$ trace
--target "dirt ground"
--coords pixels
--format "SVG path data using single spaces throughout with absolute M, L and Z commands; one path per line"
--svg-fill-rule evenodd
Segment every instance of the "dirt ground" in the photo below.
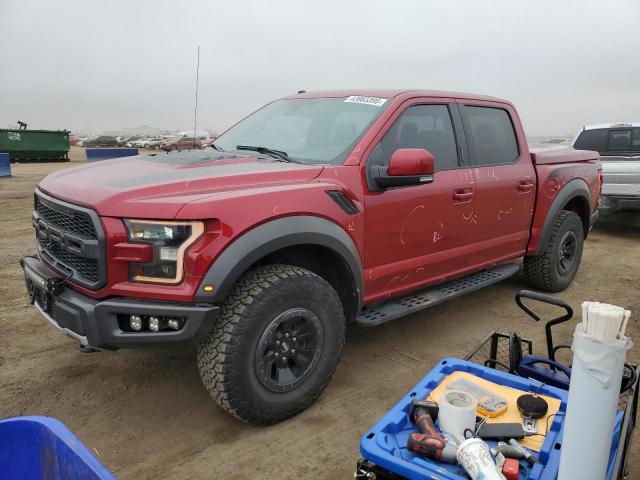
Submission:
M 119 479 L 277 478 L 352 478 L 361 435 L 427 373 L 442 356 L 463 356 L 493 329 L 516 330 L 533 339 L 536 351 L 544 353 L 544 328 L 524 315 L 513 302 L 514 293 L 526 286 L 519 276 L 492 287 L 377 328 L 349 327 L 345 350 L 336 375 L 321 399 L 303 414 L 270 428 L 258 428 L 241 423 L 218 408 L 200 383 L 195 360 L 195 349 L 81 353 L 73 340 L 59 334 L 29 305 L 18 260 L 34 250 L 34 235 L 30 219 L 35 184 L 48 173 L 77 163 L 13 164 L 13 178 L 0 179 L 0 380 L 0 418 L 21 415 L 48 415 L 63 421 Z M 624 306 L 634 312 L 628 332 L 640 345 L 640 298 L 638 291 L 640 268 L 640 214 L 626 213 L 602 219 L 586 243 L 582 265 L 574 285 L 561 295 L 576 307 L 584 300 L 597 300 Z M 632 478 L 640 478 L 640 450 L 637 440 L 632 446 Z M 559 340 L 570 341 L 575 322 L 560 329 Z M 82 161 L 82 149 L 73 148 L 72 159 Z M 630 358 L 637 362 L 639 347 L 630 351 Z

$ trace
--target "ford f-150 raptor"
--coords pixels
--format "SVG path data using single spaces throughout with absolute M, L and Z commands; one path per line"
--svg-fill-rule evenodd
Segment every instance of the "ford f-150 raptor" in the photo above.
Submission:
M 532 287 L 554 292 L 569 286 L 580 264 L 583 243 L 595 219 L 602 180 L 598 152 L 567 149 L 529 150 L 518 115 L 511 103 L 491 97 L 448 92 L 368 90 L 360 91 L 303 92 L 268 104 L 223 133 L 209 148 L 116 159 L 58 171 L 42 180 L 36 190 L 33 218 L 38 252 L 22 259 L 29 294 L 35 306 L 51 324 L 80 342 L 82 350 L 104 350 L 191 341 L 197 342 L 197 364 L 205 387 L 224 409 L 244 421 L 260 424 L 276 423 L 305 409 L 319 397 L 334 372 L 344 344 L 345 324 L 377 325 L 507 278 L 520 269 L 515 260 L 523 258 L 524 274 Z

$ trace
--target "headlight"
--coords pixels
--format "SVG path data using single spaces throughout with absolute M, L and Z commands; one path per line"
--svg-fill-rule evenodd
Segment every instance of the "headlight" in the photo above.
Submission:
M 125 223 L 128 233 L 129 241 L 135 243 L 150 243 L 153 247 L 153 260 L 149 263 L 131 263 L 131 276 L 134 281 L 177 284 L 183 280 L 183 264 L 185 251 L 204 233 L 204 223 L 197 221 L 162 221 L 126 219 Z

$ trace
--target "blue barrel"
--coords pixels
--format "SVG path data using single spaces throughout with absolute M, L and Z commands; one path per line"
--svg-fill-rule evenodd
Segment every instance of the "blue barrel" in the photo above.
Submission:
M 10 154 L 8 153 L 0 153 L 0 178 L 5 177 L 10 177 L 12 176 L 11 171 L 10 158 Z
M 0 421 L 0 479 L 49 480 L 116 480 L 114 476 L 102 465 L 80 441 L 77 437 L 60 422 L 52 418 L 39 416 L 17 417 Z
M 123 157 L 134 156 L 139 154 L 138 148 L 86 148 L 86 157 L 88 162 L 91 162 L 103 160 Z

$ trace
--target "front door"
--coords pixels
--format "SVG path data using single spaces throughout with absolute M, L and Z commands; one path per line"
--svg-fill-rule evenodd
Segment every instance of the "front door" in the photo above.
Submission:
M 464 164 L 460 117 L 455 103 L 443 99 L 441 104 L 426 100 L 413 100 L 402 106 L 390 121 L 390 127 L 379 135 L 377 143 L 366 160 L 365 172 L 370 172 L 373 165 L 387 165 L 394 151 L 401 148 L 425 148 L 434 156 L 435 171 L 433 183 L 374 191 L 371 177 L 367 174 L 365 244 L 365 303 L 377 302 L 453 276 L 466 267 L 464 259 L 468 254 L 467 249 L 474 240 L 469 234 L 469 226 L 474 224 L 475 184 L 472 170 Z

